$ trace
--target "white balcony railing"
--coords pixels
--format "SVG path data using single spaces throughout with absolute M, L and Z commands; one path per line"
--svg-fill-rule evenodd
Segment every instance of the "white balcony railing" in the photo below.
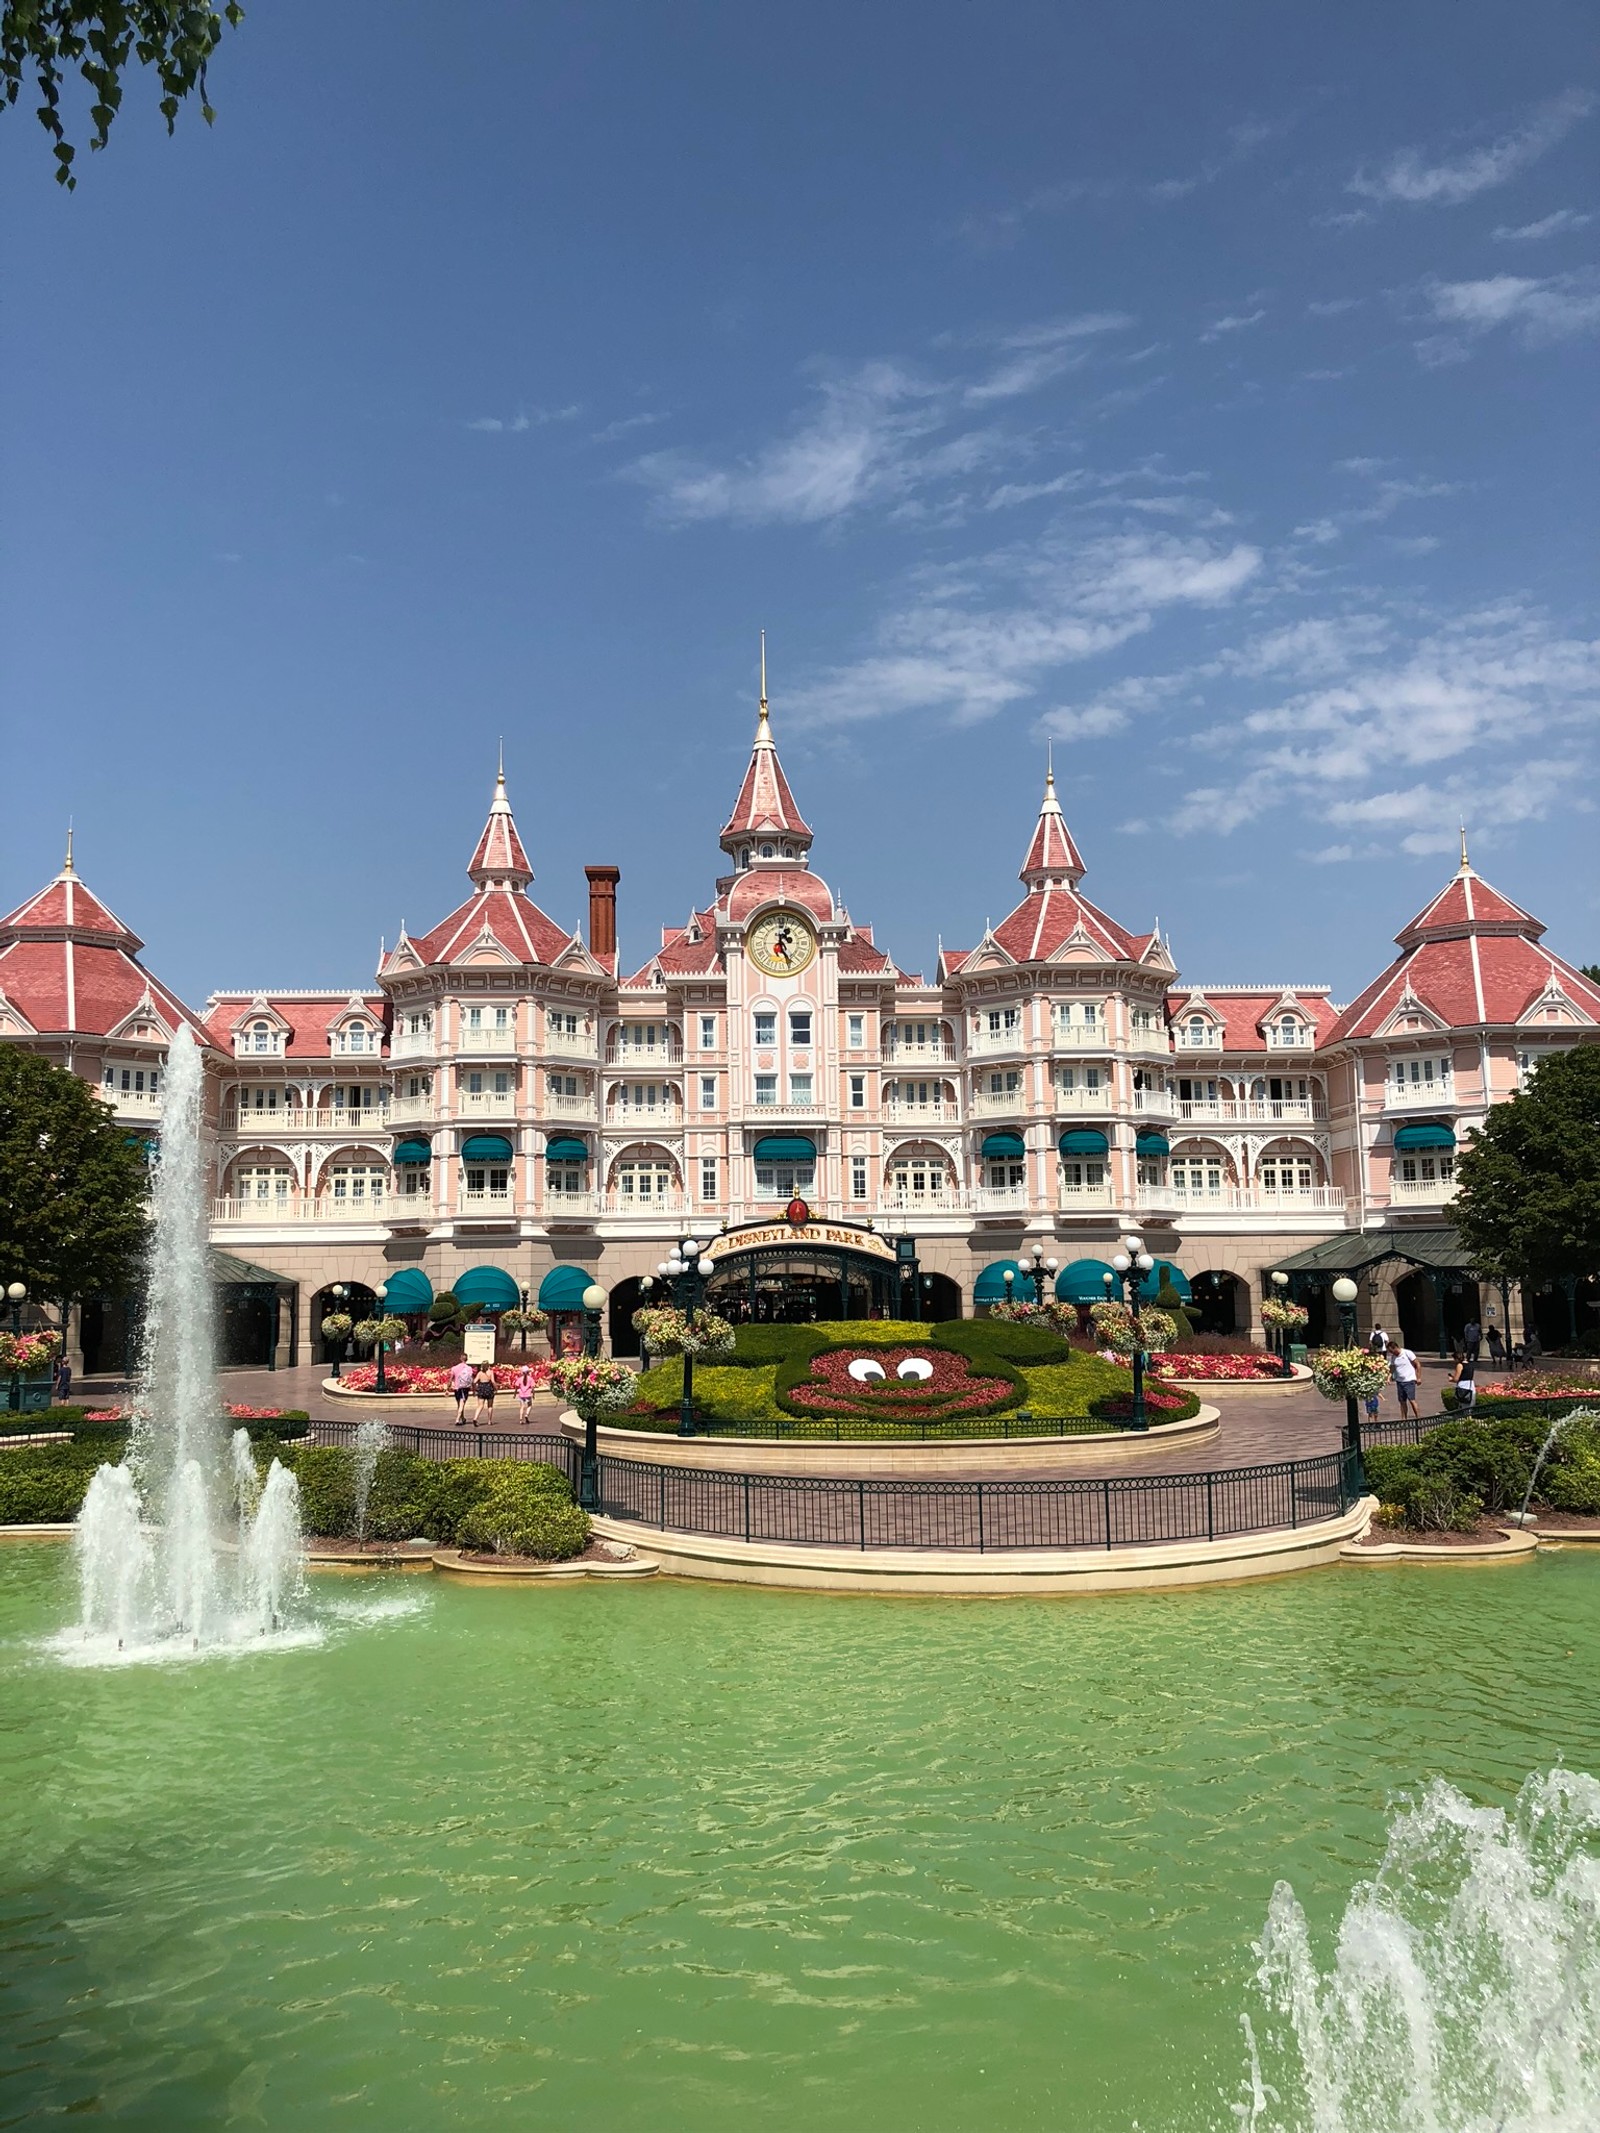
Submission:
M 1026 1088 L 1020 1085 L 1014 1090 L 995 1092 L 986 1090 L 975 1092 L 968 1103 L 970 1112 L 974 1117 L 993 1116 L 1015 1116 L 1027 1114 L 1032 1108 Z
M 597 1114 L 597 1103 L 594 1093 L 576 1095 L 554 1094 L 547 1091 L 542 1098 L 542 1115 L 594 1122 Z
M 464 1189 L 459 1193 L 456 1213 L 470 1217 L 476 1215 L 490 1215 L 509 1218 L 515 1214 L 517 1202 L 514 1192 Z
M 1030 1195 L 1025 1188 L 977 1188 L 970 1193 L 970 1204 L 973 1211 L 982 1214 L 1025 1212 L 1031 1205 Z
M 539 1215 L 546 1223 L 592 1219 L 600 1210 L 599 1196 L 591 1192 L 560 1193 L 546 1189 Z
M 826 1114 L 826 1108 L 819 1098 L 803 1103 L 754 1103 L 745 1117 L 749 1123 L 761 1123 L 774 1118 L 801 1118 L 820 1121 Z
M 388 1109 L 388 1119 L 394 1124 L 430 1121 L 436 1116 L 435 1097 L 431 1094 L 393 1098 Z
M 1178 1052 L 1187 1054 L 1208 1053 L 1220 1053 L 1225 1046 L 1221 1030 L 1209 1031 L 1202 1035 L 1196 1036 L 1183 1029 L 1175 1034 L 1175 1048 Z
M 1108 1114 L 1116 1111 L 1118 1107 L 1114 1089 L 1109 1084 L 1099 1089 L 1056 1089 L 1053 1094 L 1053 1108 L 1059 1112 Z M 1136 1092 L 1135 1108 L 1142 1108 L 1137 1099 L 1148 1092 Z
M 1454 1178 L 1427 1180 L 1405 1180 L 1391 1177 L 1388 1194 L 1392 1204 L 1444 1205 L 1455 1197 L 1457 1184 Z
M 431 1193 L 414 1191 L 393 1194 L 383 1202 L 383 1219 L 392 1225 L 431 1223 L 434 1218 L 434 1206 Z
M 1452 1077 L 1443 1077 L 1432 1081 L 1398 1083 L 1392 1080 L 1385 1083 L 1383 1102 L 1386 1109 L 1431 1110 L 1453 1108 L 1456 1101 Z
M 917 1041 L 913 1040 L 898 1041 L 891 1038 L 886 1041 L 883 1053 L 884 1062 L 892 1064 L 904 1061 L 953 1063 L 958 1055 L 953 1041 L 946 1039 Z
M 1151 1029 L 1134 1029 L 1130 1034 L 1127 1048 L 1131 1053 L 1141 1056 L 1164 1056 L 1170 1053 L 1171 1047 L 1170 1033 L 1164 1025 Z
M 1088 1211 L 1112 1208 L 1118 1204 L 1115 1192 L 1109 1182 L 1098 1185 L 1077 1187 L 1066 1185 L 1059 1186 L 1059 1208 L 1069 1211 Z
M 481 1054 L 501 1055 L 515 1053 L 519 1047 L 515 1024 L 499 1025 L 492 1024 L 470 1025 L 463 1021 L 456 1034 L 454 1048 L 458 1055 Z
M 1025 1024 L 1019 1023 L 1015 1028 L 994 1032 L 986 1030 L 973 1033 L 968 1042 L 968 1055 L 979 1056 L 1026 1051 L 1029 1045 L 1028 1033 Z
M 222 1198 L 213 1202 L 212 1219 L 215 1223 L 241 1223 L 284 1226 L 311 1223 L 365 1224 L 383 1220 L 389 1203 L 381 1192 L 357 1199 L 326 1197 Z
M 605 1065 L 646 1074 L 656 1067 L 681 1065 L 684 1057 L 683 1045 L 677 1040 L 661 1040 L 652 1046 L 608 1042 L 605 1054 Z
M 606 1201 L 603 1212 L 609 1218 L 646 1220 L 654 1218 L 681 1217 L 691 1210 L 691 1202 L 681 1190 L 669 1190 L 648 1197 L 615 1194 Z
M 1177 1115 L 1184 1123 L 1261 1123 L 1310 1124 L 1326 1121 L 1325 1106 L 1311 1100 L 1281 1100 L 1247 1099 L 1243 1100 L 1183 1101 L 1177 1104 Z
M 397 1030 L 390 1037 L 390 1056 L 391 1060 L 406 1059 L 432 1059 L 437 1053 L 437 1033 L 431 1029 L 415 1032 Z
M 1100 1022 L 1091 1026 L 1079 1023 L 1067 1024 L 1057 1022 L 1053 1027 L 1050 1042 L 1054 1050 L 1093 1051 L 1104 1052 L 1119 1048 L 1119 1040 L 1114 1037 L 1108 1024 Z
M 119 1120 L 130 1122 L 151 1123 L 159 1120 L 162 1112 L 162 1098 L 159 1092 L 107 1091 L 101 1090 L 101 1099 Z
M 537 1048 L 542 1056 L 593 1063 L 598 1059 L 598 1041 L 594 1031 L 563 1032 L 546 1027 L 540 1030 L 541 1043 Z
M 894 1217 L 935 1216 L 963 1212 L 970 1206 L 971 1194 L 953 1185 L 936 1192 L 915 1193 L 880 1190 L 873 1203 L 873 1215 Z
M 1259 1187 L 1225 1186 L 1211 1190 L 1171 1181 L 1163 1187 L 1139 1187 L 1140 1200 L 1194 1211 L 1237 1212 L 1313 1211 L 1343 1214 L 1347 1198 L 1341 1188 L 1318 1186 L 1288 1191 L 1269 1190 Z
M 920 1102 L 889 1099 L 883 1106 L 883 1117 L 892 1125 L 912 1124 L 953 1125 L 959 1121 L 959 1108 L 954 1102 Z
M 1132 1093 L 1132 1108 L 1137 1113 L 1171 1118 L 1177 1115 L 1178 1103 L 1174 1093 L 1165 1089 L 1135 1089 Z
M 684 1116 L 683 1106 L 675 1103 L 659 1103 L 655 1105 L 608 1105 L 603 1122 L 605 1129 L 610 1132 L 621 1132 L 636 1135 L 654 1130 L 676 1131 L 682 1127 Z
M 457 1115 L 468 1117 L 490 1116 L 502 1119 L 514 1119 L 518 1112 L 519 1098 L 516 1088 L 503 1091 L 459 1091 L 456 1098 Z

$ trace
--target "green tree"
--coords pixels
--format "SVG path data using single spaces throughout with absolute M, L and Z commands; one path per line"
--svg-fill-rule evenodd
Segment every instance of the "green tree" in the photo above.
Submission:
M 63 75 L 75 67 L 90 92 L 91 149 L 104 148 L 121 101 L 123 76 L 131 60 L 156 69 L 162 94 L 158 105 L 172 134 L 181 101 L 199 88 L 202 116 L 209 126 L 215 115 L 206 95 L 207 62 L 219 44 L 225 23 L 236 28 L 244 14 L 237 0 L 227 0 L 220 10 L 203 0 L 24 0 L 0 0 L 0 92 L 6 105 L 14 105 L 31 74 L 42 99 L 36 114 L 54 142 L 58 182 L 72 189 L 75 149 L 67 138 L 60 107 Z
M 22 1279 L 35 1298 L 66 1302 L 125 1289 L 134 1276 L 146 1235 L 148 1178 L 143 1153 L 79 1077 L 13 1044 L 0 1045 L 0 1286 Z
M 1594 983 L 1600 984 L 1600 963 L 1579 966 L 1582 974 Z
M 1458 1189 L 1452 1212 L 1464 1241 L 1483 1272 L 1526 1281 L 1600 1272 L 1600 1046 L 1588 1045 L 1553 1054 L 1540 1063 L 1523 1092 L 1490 1109 L 1483 1130 L 1474 1134 L 1455 1164 Z

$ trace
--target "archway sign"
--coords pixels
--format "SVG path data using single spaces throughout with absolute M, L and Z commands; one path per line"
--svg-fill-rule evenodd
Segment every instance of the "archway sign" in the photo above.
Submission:
M 782 1322 L 875 1316 L 913 1317 L 920 1311 L 914 1240 L 886 1238 L 867 1225 L 814 1218 L 803 1202 L 796 1200 L 778 1220 L 745 1223 L 714 1235 L 701 1255 L 709 1270 L 708 1306 L 744 1322 Z

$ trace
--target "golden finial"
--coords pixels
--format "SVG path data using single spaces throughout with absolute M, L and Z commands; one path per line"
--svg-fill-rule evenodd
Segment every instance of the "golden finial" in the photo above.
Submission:
M 770 740 L 769 716 L 767 686 L 765 634 L 764 628 L 759 635 L 759 657 L 760 679 L 758 728 L 757 741 Z
M 67 831 L 65 856 L 63 872 L 69 876 L 74 873 L 73 843 L 73 825 L 70 817 Z
M 1047 769 L 1046 790 L 1047 796 L 1054 794 L 1053 761 L 1053 737 L 1047 740 Z
M 1463 823 L 1460 827 L 1460 865 L 1463 872 L 1468 871 L 1470 867 L 1468 852 L 1467 833 Z

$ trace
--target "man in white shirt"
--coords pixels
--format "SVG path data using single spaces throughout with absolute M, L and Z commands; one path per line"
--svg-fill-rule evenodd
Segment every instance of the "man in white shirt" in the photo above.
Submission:
M 1419 1419 L 1417 1400 L 1418 1380 L 1418 1365 L 1416 1355 L 1403 1341 L 1403 1336 L 1402 1341 L 1393 1351 L 1391 1358 L 1391 1369 L 1400 1406 L 1401 1418 Z

